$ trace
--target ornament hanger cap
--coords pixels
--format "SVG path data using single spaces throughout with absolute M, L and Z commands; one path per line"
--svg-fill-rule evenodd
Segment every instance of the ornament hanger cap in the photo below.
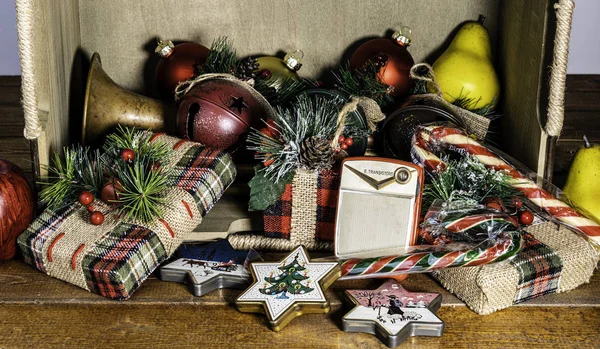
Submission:
M 401 28 L 397 30 L 393 33 L 392 38 L 393 39 L 399 44 L 407 47 L 411 44 L 411 40 L 410 36 L 412 31 L 409 27 L 405 26 L 402 26 Z
M 301 67 L 302 65 L 302 61 L 304 54 L 302 50 L 297 50 L 292 53 L 288 53 L 285 55 L 283 60 L 285 65 L 290 69 L 294 71 L 298 71 Z
M 165 58 L 169 57 L 171 54 L 174 47 L 174 45 L 172 41 L 168 40 L 166 42 L 159 38 L 157 38 L 157 46 L 155 50 L 155 54 L 156 52 L 160 57 Z

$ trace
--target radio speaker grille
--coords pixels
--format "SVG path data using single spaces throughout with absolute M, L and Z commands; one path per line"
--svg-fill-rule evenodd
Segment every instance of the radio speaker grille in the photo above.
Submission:
M 338 228 L 337 251 L 338 256 L 353 255 L 380 250 L 397 250 L 403 248 L 407 245 L 410 238 L 412 210 L 414 200 L 409 198 L 383 195 L 375 195 L 367 193 L 346 192 L 342 191 L 340 195 L 340 211 L 338 217 Z

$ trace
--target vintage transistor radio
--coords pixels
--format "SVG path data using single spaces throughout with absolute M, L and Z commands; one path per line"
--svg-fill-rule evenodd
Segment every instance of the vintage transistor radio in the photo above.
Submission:
M 423 186 L 423 168 L 417 165 L 393 159 L 370 157 L 354 157 L 345 159 L 342 164 L 340 189 L 337 208 L 335 228 L 335 255 L 340 258 L 378 256 L 401 253 L 404 248 L 414 244 L 416 240 Z

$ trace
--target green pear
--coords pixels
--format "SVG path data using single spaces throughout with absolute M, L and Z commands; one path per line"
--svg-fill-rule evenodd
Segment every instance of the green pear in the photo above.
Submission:
M 432 67 L 439 85 L 443 93 L 443 98 L 452 104 L 459 98 L 467 102 L 460 105 L 470 110 L 491 106 L 491 110 L 495 107 L 500 91 L 499 81 L 492 63 L 491 39 L 488 32 L 482 23 L 481 16 L 479 21 L 468 22 L 462 26 L 447 49 L 434 63 Z M 429 87 L 430 92 L 434 92 L 431 85 Z
M 600 223 L 600 145 L 594 144 L 592 146 L 584 135 L 584 146 L 577 151 L 570 168 L 565 186 L 563 190 L 568 199 L 578 208 L 580 208 L 586 214 Z

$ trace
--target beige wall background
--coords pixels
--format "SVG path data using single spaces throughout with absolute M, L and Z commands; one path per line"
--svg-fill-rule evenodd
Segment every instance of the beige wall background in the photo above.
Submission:
M 576 6 L 572 31 L 571 36 L 571 44 L 568 69 L 568 74 L 600 74 L 600 22 L 600 0 L 576 0 Z M 15 6 L 13 0 L 0 0 L 0 75 L 20 75 L 20 70 L 17 41 L 16 20 Z

